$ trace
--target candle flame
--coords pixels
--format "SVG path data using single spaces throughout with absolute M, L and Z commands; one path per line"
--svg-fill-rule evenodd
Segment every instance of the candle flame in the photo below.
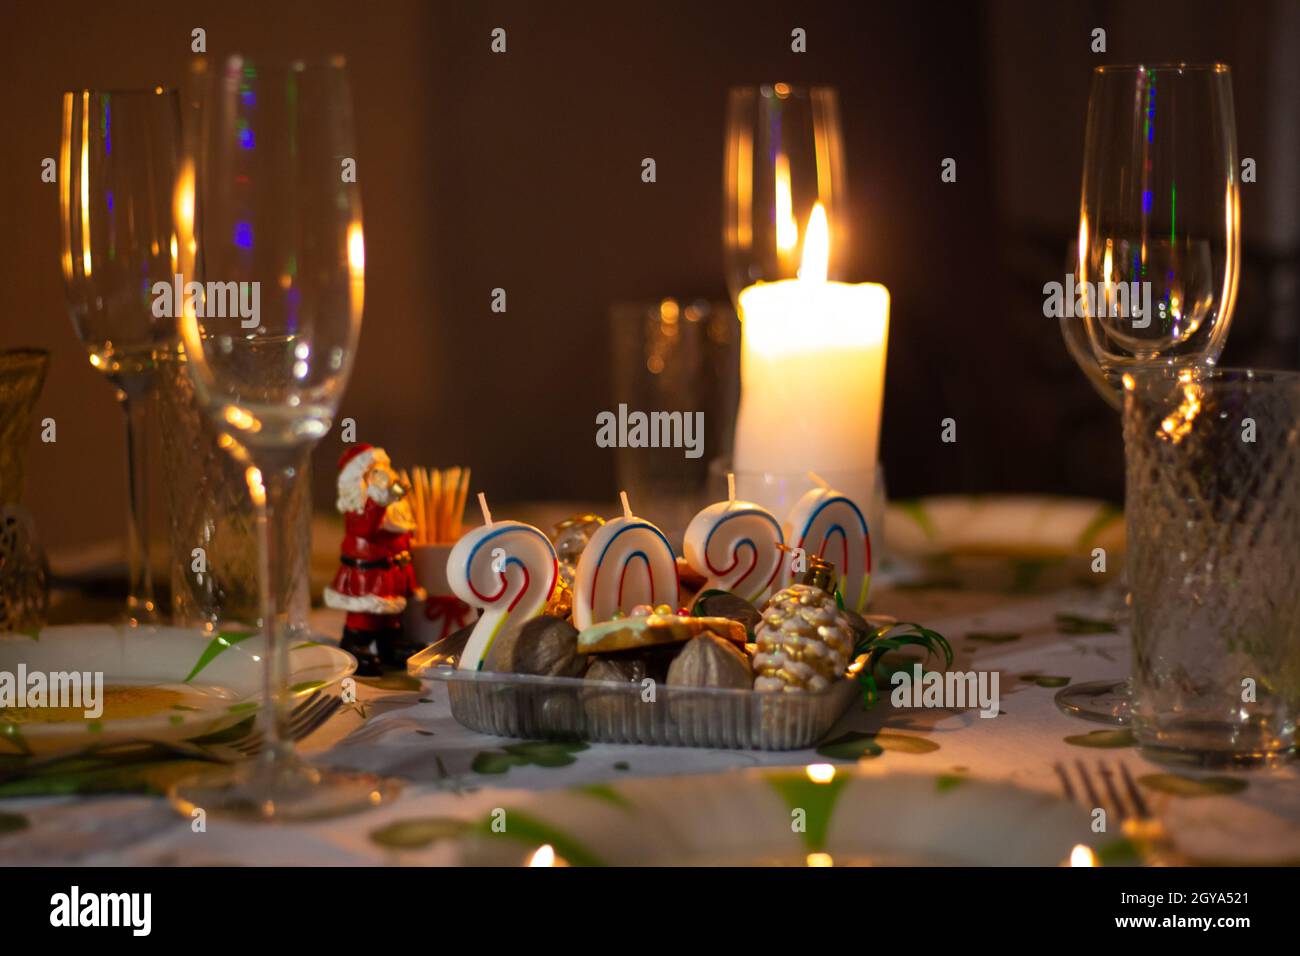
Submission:
M 827 281 L 829 254 L 829 229 L 827 215 L 821 202 L 816 202 L 811 211 L 805 235 L 801 268 L 798 276 L 805 281 L 822 282 Z
M 1072 867 L 1096 867 L 1098 863 L 1095 855 L 1090 848 L 1083 844 L 1079 844 L 1073 847 L 1069 859 L 1069 865 Z
M 554 867 L 556 864 L 556 855 L 553 847 L 549 844 L 544 844 L 537 849 L 531 856 L 528 863 L 528 867 L 533 868 L 541 868 Z

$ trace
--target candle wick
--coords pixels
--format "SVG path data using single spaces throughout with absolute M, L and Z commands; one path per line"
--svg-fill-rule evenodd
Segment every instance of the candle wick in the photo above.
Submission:
M 734 503 L 735 499 L 735 476 L 733 472 L 729 472 L 727 477 L 728 491 L 728 499 L 729 503 Z
M 484 525 L 489 526 L 493 524 L 492 518 L 484 492 L 478 492 L 477 497 L 484 520 Z
M 621 490 L 620 495 L 624 516 L 625 519 L 631 520 L 633 517 L 633 513 L 629 503 L 628 497 L 625 490 Z
M 807 477 L 824 490 L 829 488 L 829 484 L 816 473 L 812 471 L 806 472 Z

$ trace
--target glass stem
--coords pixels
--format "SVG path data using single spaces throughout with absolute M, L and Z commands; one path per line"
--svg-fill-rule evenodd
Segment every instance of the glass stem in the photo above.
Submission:
M 133 626 L 157 624 L 158 620 L 148 549 L 149 533 L 147 485 L 147 417 L 150 393 L 146 388 L 129 392 L 123 389 L 118 393 L 125 414 L 129 501 L 127 555 L 129 586 L 126 611 L 128 623 Z
M 273 764 L 292 758 L 293 743 L 287 731 L 292 699 L 288 685 L 290 644 L 294 633 L 292 594 L 296 584 L 295 566 L 304 557 L 294 552 L 301 545 L 295 533 L 296 520 L 291 505 L 291 493 L 297 482 L 303 479 L 310 450 L 305 447 L 258 456 L 257 466 L 261 476 L 261 494 L 251 476 L 249 483 L 255 507 L 259 545 L 259 565 L 262 629 L 266 651 L 266 666 L 263 670 L 264 688 L 261 716 L 264 745 L 263 760 Z

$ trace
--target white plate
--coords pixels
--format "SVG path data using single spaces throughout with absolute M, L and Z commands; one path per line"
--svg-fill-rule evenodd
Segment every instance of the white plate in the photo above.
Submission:
M 98 719 L 84 717 L 58 722 L 5 720 L 0 709 L 0 752 L 42 754 L 75 751 L 91 746 L 137 741 L 178 742 L 224 730 L 255 714 L 262 698 L 263 640 L 259 634 L 240 629 L 215 634 L 184 628 L 121 628 L 105 625 L 72 625 L 45 628 L 35 637 L 23 634 L 0 634 L 0 681 L 17 681 L 22 667 L 27 675 L 77 674 L 101 674 L 108 708 Z M 290 649 L 290 685 L 296 698 L 334 685 L 355 671 L 354 657 L 332 646 L 305 641 Z M 109 688 L 156 688 L 168 692 L 166 705 L 135 716 L 126 715 L 110 699 Z
M 1099 846 L 1085 810 L 1050 794 L 964 776 L 863 772 L 852 766 L 822 764 L 807 768 L 747 771 L 716 775 L 633 779 L 572 790 L 500 795 L 505 829 L 494 833 L 490 821 L 457 838 L 460 860 L 471 865 L 518 865 L 528 863 L 540 846 L 547 844 L 568 863 L 623 865 L 1010 865 L 1055 866 L 1067 861 L 1076 845 Z M 401 841 L 400 820 L 385 829 Z M 420 821 L 411 821 L 412 832 L 418 835 Z
M 932 582 L 952 581 L 961 586 L 1019 590 L 1047 590 L 1074 584 L 1098 584 L 1121 569 L 1125 546 L 1123 512 L 1101 500 L 1047 496 L 932 496 L 889 504 L 885 536 L 890 556 L 923 566 Z M 1098 573 L 1097 549 L 1105 551 L 1105 573 Z

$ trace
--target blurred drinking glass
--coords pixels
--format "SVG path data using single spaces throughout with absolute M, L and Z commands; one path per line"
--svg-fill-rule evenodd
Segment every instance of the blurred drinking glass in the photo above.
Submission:
M 829 279 L 842 279 L 836 254 L 847 248 L 847 202 L 838 99 L 834 88 L 776 83 L 732 88 L 728 99 L 724 172 L 724 250 L 728 287 L 734 305 L 743 289 L 756 283 L 796 278 L 802 257 L 801 227 L 808 223 L 815 203 L 823 204 L 830 227 Z
M 1214 367 L 1223 348 L 1234 312 L 1240 265 L 1240 210 L 1235 122 L 1229 67 L 1217 63 L 1204 65 L 1100 66 L 1094 70 L 1088 110 L 1077 248 L 1071 283 L 1065 283 L 1060 324 L 1069 352 L 1101 393 L 1118 409 L 1125 372 L 1161 368 Z M 1131 684 L 1125 679 L 1074 683 L 1057 694 L 1057 705 L 1068 714 L 1107 723 L 1128 722 Z
M 185 280 L 204 283 L 205 297 L 186 297 L 180 324 L 187 367 L 199 405 L 206 410 L 243 470 L 258 524 L 261 620 L 266 660 L 261 728 L 266 740 L 261 755 L 248 763 L 178 784 L 170 793 L 176 806 L 263 821 L 311 818 L 370 807 L 385 799 L 387 784 L 372 775 L 319 770 L 298 759 L 288 732 L 288 653 L 293 621 L 283 599 L 299 561 L 290 499 L 303 478 L 311 448 L 329 430 L 349 376 L 361 326 L 364 288 L 364 248 L 359 187 L 347 168 L 356 155 L 347 71 L 341 57 L 322 64 L 268 64 L 234 55 L 219 65 L 204 87 L 199 128 L 188 146 L 177 183 L 176 208 Z
M 108 377 L 126 416 L 130 502 L 127 549 L 129 588 L 126 616 L 130 624 L 156 623 L 157 611 L 147 553 L 146 417 L 155 386 L 156 353 L 176 340 L 175 314 L 155 307 L 154 283 L 171 283 L 177 264 L 176 233 L 172 217 L 172 195 L 179 153 L 179 100 L 176 92 L 158 87 L 151 90 L 117 92 L 85 90 L 64 93 L 59 179 L 63 270 L 70 316 L 93 366 Z

